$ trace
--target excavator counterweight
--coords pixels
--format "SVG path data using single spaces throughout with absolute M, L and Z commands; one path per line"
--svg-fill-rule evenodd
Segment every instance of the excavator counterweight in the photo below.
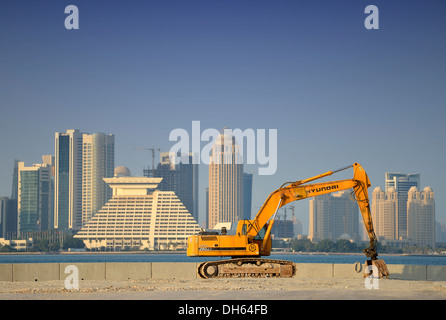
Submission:
M 377 241 L 373 226 L 368 194 L 368 189 L 371 185 L 366 173 L 360 164 L 355 164 L 331 171 L 303 180 L 286 183 L 270 194 L 253 220 L 242 220 L 238 222 L 235 234 L 230 235 L 225 232 L 220 233 L 213 231 L 202 232 L 188 238 L 187 255 L 205 257 L 231 257 L 231 259 L 203 262 L 198 267 L 198 275 L 203 278 L 224 277 L 291 277 L 295 275 L 296 269 L 294 263 L 284 260 L 266 259 L 261 257 L 271 255 L 271 232 L 275 217 L 280 208 L 291 202 L 343 190 L 353 189 L 352 194 L 360 209 L 363 221 L 369 240 L 370 246 L 364 250 L 366 257 L 370 259 L 366 263 L 377 268 L 380 276 L 388 277 L 389 273 L 383 260 L 377 258 Z M 320 179 L 353 167 L 354 174 L 352 179 L 334 181 L 311 184 L 309 182 Z

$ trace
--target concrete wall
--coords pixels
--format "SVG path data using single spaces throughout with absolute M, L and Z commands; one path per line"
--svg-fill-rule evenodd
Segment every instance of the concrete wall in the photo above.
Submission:
M 72 272 L 67 266 L 75 265 L 79 272 L 79 280 L 133 280 L 156 279 L 194 279 L 198 278 L 196 270 L 198 263 L 160 263 L 44 263 L 0 264 L 0 281 L 36 281 L 65 280 Z M 322 264 L 296 263 L 296 278 L 316 279 L 321 278 L 363 278 L 364 264 Z M 436 281 L 446 281 L 446 266 L 400 265 L 388 265 L 390 279 Z

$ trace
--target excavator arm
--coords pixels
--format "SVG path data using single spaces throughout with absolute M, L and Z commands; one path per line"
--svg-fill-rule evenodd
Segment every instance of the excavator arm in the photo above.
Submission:
M 360 209 L 365 227 L 371 246 L 364 250 L 366 256 L 374 260 L 377 258 L 376 241 L 376 237 L 373 226 L 368 195 L 368 188 L 371 184 L 366 173 L 360 164 L 354 163 L 353 165 L 325 173 L 311 178 L 290 183 L 286 183 L 278 189 L 271 193 L 248 228 L 247 235 L 255 236 L 265 225 L 268 225 L 263 241 L 265 245 L 268 240 L 274 221 L 275 215 L 280 208 L 291 202 L 307 198 L 353 188 L 356 200 Z M 329 176 L 337 172 L 351 168 L 352 166 L 354 170 L 354 175 L 352 179 L 343 180 L 311 184 L 306 183 Z

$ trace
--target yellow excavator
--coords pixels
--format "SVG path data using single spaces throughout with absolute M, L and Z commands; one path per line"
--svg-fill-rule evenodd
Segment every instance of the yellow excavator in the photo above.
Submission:
M 220 234 L 218 231 L 202 231 L 197 235 L 188 237 L 187 255 L 193 257 L 231 257 L 231 259 L 224 259 L 204 262 L 198 265 L 198 273 L 201 278 L 246 277 L 293 277 L 297 271 L 294 263 L 290 261 L 260 258 L 271 254 L 271 232 L 275 217 L 279 209 L 289 203 L 298 200 L 353 188 L 354 198 L 358 203 L 370 243 L 369 247 L 363 250 L 368 259 L 366 265 L 376 266 L 380 277 L 389 275 L 386 265 L 382 259 L 377 259 L 377 241 L 373 226 L 369 202 L 368 189 L 371 185 L 366 173 L 359 163 L 354 164 L 310 178 L 293 182 L 287 182 L 270 194 L 253 220 L 239 220 L 235 234 L 229 235 L 223 227 Z M 342 180 L 312 184 L 308 183 L 331 175 L 335 173 L 353 167 L 354 174 L 352 179 Z

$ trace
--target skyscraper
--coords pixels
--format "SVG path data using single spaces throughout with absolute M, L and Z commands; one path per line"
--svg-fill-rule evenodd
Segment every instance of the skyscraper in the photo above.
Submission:
M 150 177 L 163 178 L 158 188 L 160 191 L 174 191 L 179 198 L 196 221 L 198 221 L 198 210 L 199 206 L 198 199 L 198 174 L 199 170 L 197 162 L 193 160 L 194 155 L 192 153 L 181 155 L 176 155 L 170 152 L 162 152 L 160 155 L 160 162 L 154 170 L 150 169 L 144 170 L 144 177 Z
M 208 228 L 213 228 L 218 222 L 230 222 L 234 223 L 243 218 L 243 164 L 239 148 L 234 136 L 225 133 L 224 130 L 217 137 L 212 149 L 209 166 L 209 207 Z
M 435 210 L 434 191 L 429 187 L 425 187 L 422 191 L 418 191 L 416 186 L 410 188 L 408 193 L 407 210 L 407 233 L 408 239 L 412 241 L 415 244 L 421 246 L 428 246 L 434 249 L 435 247 Z
M 243 185 L 243 219 L 251 220 L 251 216 L 252 192 L 252 183 L 253 175 L 249 173 L 243 173 L 243 180 L 244 178 Z
M 192 153 L 183 156 L 183 159 L 187 158 L 188 161 L 181 162 L 177 164 L 176 169 L 178 171 L 183 172 L 183 176 L 185 188 L 180 195 L 176 194 L 184 204 L 189 211 L 193 218 L 198 222 L 199 220 L 199 167 L 198 162 L 193 158 L 197 156 Z
M 11 199 L 13 199 L 17 200 L 18 196 L 18 164 L 20 161 L 16 159 L 14 161 L 13 173 L 12 180 L 12 186 Z
M 385 176 L 385 185 L 386 193 L 392 186 L 396 190 L 398 199 L 397 216 L 397 239 L 401 239 L 407 237 L 407 206 L 408 192 L 410 188 L 414 186 L 420 189 L 420 174 L 387 173 L 386 171 Z
M 272 228 L 271 233 L 274 237 L 274 239 L 287 238 L 293 238 L 295 237 L 294 230 L 294 221 L 292 220 L 288 220 L 284 219 L 276 218 L 274 224 Z
M 329 207 L 328 202 L 331 198 L 330 195 L 319 195 L 321 196 L 311 198 L 309 201 L 309 239 L 312 241 L 318 241 L 324 239 L 331 239 L 331 234 L 329 233 L 330 215 Z
M 98 133 L 91 134 L 83 133 L 83 140 L 82 167 L 82 225 L 89 221 L 94 214 L 112 197 L 112 190 L 105 182 L 102 178 L 111 178 L 114 174 L 114 135 L 110 134 Z
M 16 234 L 17 230 L 17 199 L 11 199 L 7 197 L 0 197 L 0 238 L 5 238 L 10 239 Z
M 317 241 L 327 239 L 334 241 L 348 236 L 351 240 L 356 241 L 360 240 L 359 231 L 359 209 L 357 204 L 349 198 L 350 193 L 347 191 L 341 191 L 341 192 L 313 197 L 310 201 L 310 211 L 309 238 L 313 241 Z
M 17 213 L 18 211 L 17 231 L 40 231 L 49 229 L 49 224 L 51 212 L 52 191 L 51 186 L 52 168 L 50 164 L 35 164 L 30 167 L 26 167 L 24 162 L 18 162 L 18 202 Z
M 205 215 L 206 213 L 204 224 L 204 228 L 206 228 L 210 225 L 209 220 L 209 188 L 208 186 L 205 190 L 206 202 L 206 210 Z
M 17 232 L 17 223 L 18 213 L 17 209 L 18 193 L 18 163 L 21 161 L 16 159 L 14 161 L 12 179 L 12 186 L 11 197 L 10 199 L 5 197 L 0 201 L 1 209 L 1 215 L 0 220 L 1 228 L 0 232 L 1 236 L 5 238 L 9 236 L 13 237 Z
M 394 187 L 389 187 L 386 193 L 380 187 L 376 187 L 373 191 L 372 195 L 371 208 L 372 217 L 374 224 L 375 233 L 377 237 L 389 240 L 398 240 L 397 234 L 398 209 L 398 198 L 397 193 Z
M 81 226 L 82 216 L 82 144 L 83 134 L 76 129 L 74 130 L 67 130 L 66 133 L 55 132 L 55 186 L 54 219 L 54 227 L 60 229 L 76 229 Z

